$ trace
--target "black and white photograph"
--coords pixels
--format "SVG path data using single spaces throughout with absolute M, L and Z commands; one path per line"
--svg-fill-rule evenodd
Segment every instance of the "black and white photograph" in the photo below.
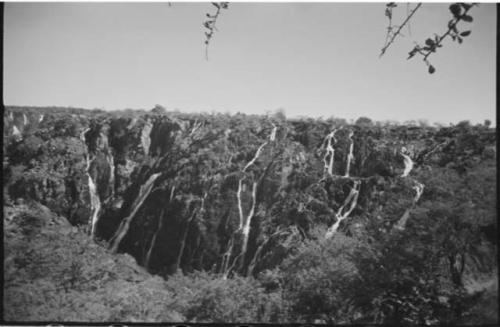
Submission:
M 437 326 L 441 325 L 498 326 L 497 122 L 497 3 L 419 2 L 193 2 L 189 1 L 33 2 L 11 1 L 0 4 L 3 21 L 3 248 L 2 325 L 46 325 L 213 324 Z

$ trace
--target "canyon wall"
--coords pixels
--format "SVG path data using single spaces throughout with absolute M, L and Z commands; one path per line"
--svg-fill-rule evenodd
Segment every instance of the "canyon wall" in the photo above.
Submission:
M 73 109 L 11 108 L 4 111 L 4 201 L 35 200 L 64 216 L 74 225 L 84 225 L 96 241 L 103 241 L 111 252 L 127 252 L 151 272 L 166 275 L 178 271 L 208 270 L 227 277 L 234 274 L 253 275 L 276 266 L 304 240 L 317 237 L 332 238 L 338 233 L 353 237 L 385 237 L 420 223 L 418 217 L 442 192 L 438 180 L 446 170 L 457 179 L 475 165 L 496 158 L 496 133 L 493 129 L 465 126 L 443 128 L 408 126 L 357 125 L 335 120 L 287 120 L 283 116 L 215 115 L 124 111 L 111 113 Z M 477 226 L 486 232 L 479 236 L 487 242 L 492 236 L 486 230 L 497 227 L 489 212 Z

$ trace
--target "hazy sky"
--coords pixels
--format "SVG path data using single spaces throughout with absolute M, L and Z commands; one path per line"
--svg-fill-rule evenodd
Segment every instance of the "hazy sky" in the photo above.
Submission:
M 171 7 L 163 3 L 5 3 L 4 16 L 4 103 L 10 105 L 49 105 L 112 109 L 131 108 L 149 109 L 158 103 L 170 110 L 263 113 L 283 107 L 288 117 L 304 115 L 355 119 L 362 115 L 378 120 L 392 119 L 402 121 L 421 118 L 446 123 L 468 119 L 476 123 L 486 119 L 495 120 L 496 26 L 496 4 L 484 4 L 471 10 L 474 23 L 460 23 L 459 29 L 472 29 L 472 34 L 460 45 L 447 40 L 443 48 L 429 58 L 438 71 L 431 76 L 420 58 L 405 60 L 415 41 L 421 42 L 434 33 L 444 33 L 450 15 L 447 4 L 425 4 L 412 20 L 410 37 L 408 28 L 383 58 L 378 57 L 384 41 L 387 22 L 383 3 L 361 4 L 320 3 L 316 4 L 298 4 L 233 3 L 220 16 L 215 35 L 209 50 L 209 62 L 205 59 L 203 22 L 207 13 L 216 9 L 208 3 L 172 3 Z M 406 10 L 406 4 L 400 4 L 394 20 L 399 21 Z

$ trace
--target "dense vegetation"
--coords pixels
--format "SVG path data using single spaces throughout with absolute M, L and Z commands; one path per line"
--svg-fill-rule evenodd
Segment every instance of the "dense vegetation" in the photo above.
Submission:
M 405 324 L 468 323 L 497 323 L 496 131 L 487 124 L 471 126 L 467 121 L 447 127 L 377 123 L 362 117 L 352 125 L 341 119 L 287 119 L 282 112 L 269 115 L 186 114 L 166 111 L 158 106 L 149 112 L 130 110 L 109 113 L 66 108 L 7 108 L 4 114 L 4 236 L 5 255 L 4 314 L 8 321 L 147 321 L 381 323 Z

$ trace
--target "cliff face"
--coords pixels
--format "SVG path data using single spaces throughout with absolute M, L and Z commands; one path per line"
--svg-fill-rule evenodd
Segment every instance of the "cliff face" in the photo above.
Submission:
M 22 198 L 36 200 L 68 219 L 73 225 L 85 225 L 92 237 L 106 241 L 110 250 L 128 253 L 151 272 L 169 274 L 178 271 L 208 270 L 226 277 L 235 274 L 254 275 L 277 266 L 305 240 L 317 237 L 331 238 L 340 233 L 350 236 L 381 239 L 419 226 L 435 213 L 433 205 L 446 199 L 466 183 L 480 190 L 485 197 L 472 198 L 462 210 L 475 217 L 474 224 L 482 243 L 494 240 L 495 218 L 492 176 L 482 176 L 480 171 L 494 173 L 496 132 L 485 127 L 459 126 L 444 128 L 404 126 L 346 125 L 339 121 L 287 120 L 280 116 L 249 116 L 160 114 L 128 111 L 118 113 L 78 110 L 8 108 L 4 113 L 4 195 L 8 202 Z M 450 262 L 450 273 L 459 274 L 457 283 L 462 283 L 464 269 L 451 267 L 463 257 L 472 255 L 457 250 L 446 259 Z M 443 179 L 455 185 L 449 191 L 442 187 Z

